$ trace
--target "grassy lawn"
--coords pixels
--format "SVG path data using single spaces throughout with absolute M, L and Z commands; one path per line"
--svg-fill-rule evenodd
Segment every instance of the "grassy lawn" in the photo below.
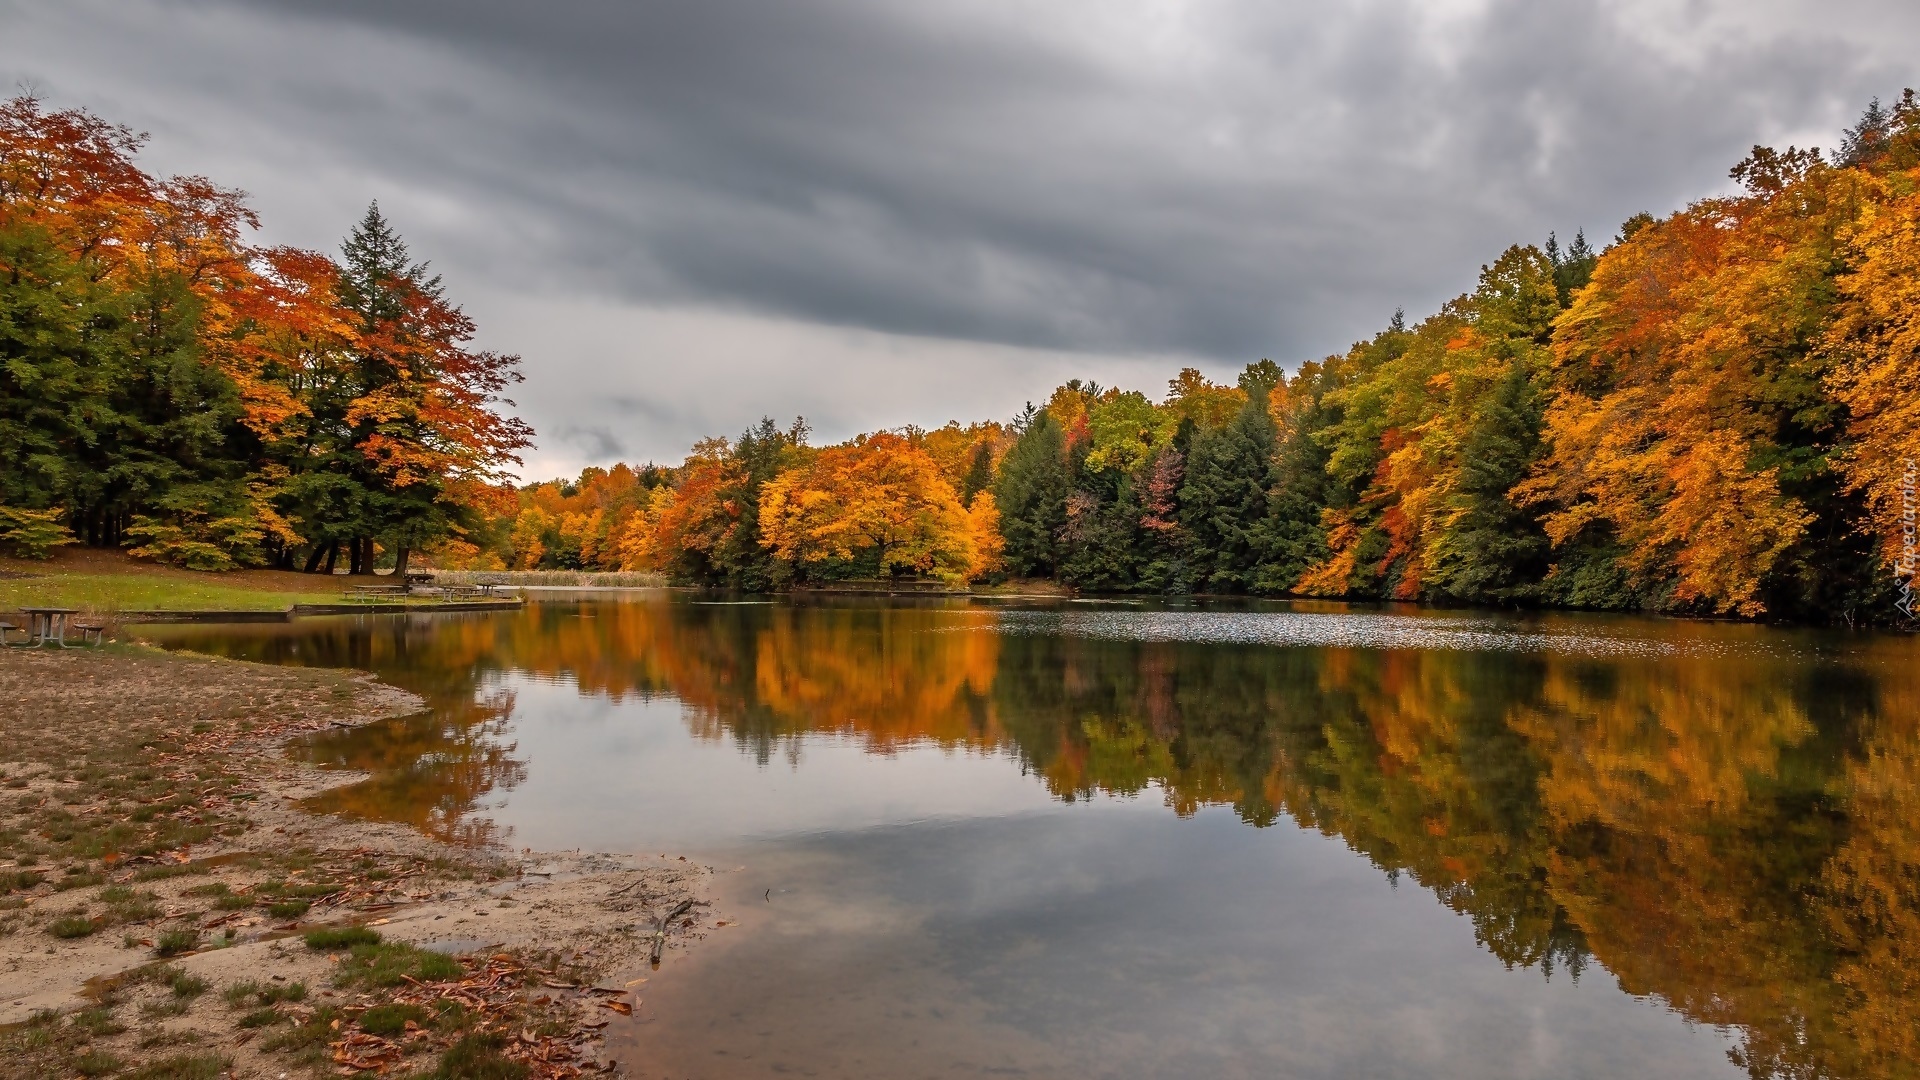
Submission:
M 0 558 L 0 612 L 28 606 L 59 606 L 95 613 L 128 610 L 279 610 L 293 604 L 338 602 L 348 579 L 269 570 L 249 570 L 220 573 L 195 572 L 134 560 L 117 551 L 63 548 L 47 561 Z

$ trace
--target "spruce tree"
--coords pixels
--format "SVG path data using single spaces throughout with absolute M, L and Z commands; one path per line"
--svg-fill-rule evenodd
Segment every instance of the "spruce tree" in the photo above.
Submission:
M 993 468 L 992 447 L 990 443 L 983 441 L 976 446 L 967 471 L 963 478 L 961 496 L 963 505 L 971 507 L 974 498 L 980 491 L 989 489 L 993 483 Z
M 1278 431 L 1268 410 L 1268 398 L 1279 372 L 1270 362 L 1250 365 L 1240 382 L 1247 401 L 1232 421 L 1218 429 L 1200 431 L 1193 440 L 1180 493 L 1181 521 L 1189 539 L 1195 587 L 1206 591 L 1243 592 L 1255 583 L 1270 495 L 1275 482 L 1274 457 Z
M 1048 412 L 1028 407 L 1022 434 L 1004 458 L 993 490 L 1005 541 L 1004 562 L 1014 574 L 1032 576 L 1051 575 L 1058 566 L 1057 540 L 1066 520 L 1066 502 L 1071 488 L 1064 434 Z

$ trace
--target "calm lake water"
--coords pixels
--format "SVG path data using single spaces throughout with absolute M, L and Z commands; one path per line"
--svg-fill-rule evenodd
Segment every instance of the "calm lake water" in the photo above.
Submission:
M 318 799 L 319 809 L 415 824 L 445 838 L 684 856 L 716 866 L 729 926 L 654 972 L 617 1055 L 647 1077 L 1908 1077 L 1920 1072 L 1920 645 L 1911 638 L 1607 617 L 1499 615 L 1276 604 L 755 602 L 645 593 L 535 603 L 513 614 L 314 619 L 281 626 L 151 628 L 162 643 L 276 663 L 364 667 L 429 699 L 428 713 L 318 740 L 314 756 L 373 776 Z

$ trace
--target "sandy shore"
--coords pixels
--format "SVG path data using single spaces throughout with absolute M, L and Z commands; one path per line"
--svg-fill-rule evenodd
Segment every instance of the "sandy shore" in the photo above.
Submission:
M 255 1077 L 426 1072 L 442 1054 L 492 1053 L 545 1078 L 614 1071 L 600 1054 L 600 1031 L 630 1011 L 662 916 L 694 901 L 666 930 L 664 948 L 680 948 L 720 918 L 706 901 L 711 870 L 681 860 L 596 853 L 483 850 L 446 846 L 406 827 L 310 814 L 297 801 L 361 775 L 314 769 L 286 755 L 289 740 L 330 726 L 364 724 L 417 711 L 419 699 L 360 673 L 276 667 L 132 649 L 0 653 L 0 880 L 9 886 L 0 915 L 0 1076 L 122 1075 L 154 1063 L 187 1063 L 157 1076 Z M 352 951 L 307 940 L 315 928 L 368 926 L 383 942 Z M 457 971 L 426 952 L 463 957 Z

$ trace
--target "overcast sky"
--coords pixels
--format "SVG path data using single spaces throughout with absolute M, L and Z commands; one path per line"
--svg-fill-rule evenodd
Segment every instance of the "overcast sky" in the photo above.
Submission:
M 1920 4 L 1907 0 L 1363 0 L 1048 0 L 691 0 L 687 2 L 408 0 L 0 0 L 0 77 L 62 107 L 77 104 L 150 133 L 149 170 L 201 173 L 251 192 L 268 241 L 330 250 L 374 198 L 481 325 L 482 344 L 525 356 L 519 410 L 540 432 L 526 474 L 546 477 L 617 459 L 677 461 L 693 439 L 803 412 L 825 441 L 880 427 L 1006 416 L 1074 374 L 1160 394 L 1175 368 L 1190 363 L 1222 378 L 1261 356 L 1292 366 L 1370 335 L 1400 306 L 1416 318 L 1464 289 L 1504 246 L 1582 228 L 1600 242 L 1635 210 L 1664 212 L 1726 187 L 1726 171 L 1754 142 L 1833 145 L 1867 100 L 1920 82 Z

